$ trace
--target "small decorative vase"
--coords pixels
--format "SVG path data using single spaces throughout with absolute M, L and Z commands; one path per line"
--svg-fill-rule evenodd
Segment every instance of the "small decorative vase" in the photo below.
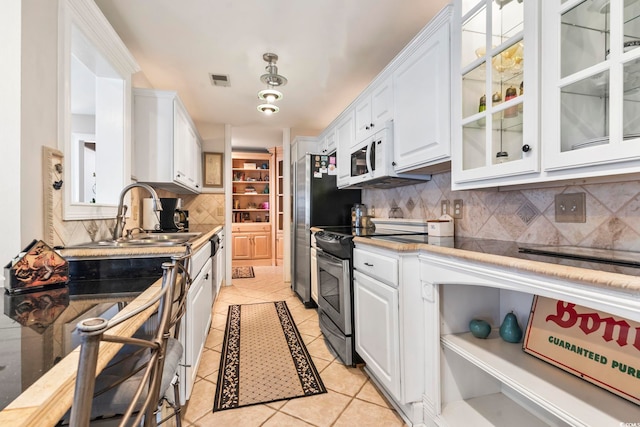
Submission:
M 472 319 L 469 324 L 469 329 L 472 335 L 477 338 L 482 339 L 486 339 L 491 332 L 491 327 L 489 323 L 484 320 L 480 319 Z
M 518 343 L 521 341 L 523 334 L 522 330 L 518 323 L 517 318 L 513 312 L 509 312 L 505 317 L 500 327 L 499 331 L 500 335 L 504 341 L 511 343 Z

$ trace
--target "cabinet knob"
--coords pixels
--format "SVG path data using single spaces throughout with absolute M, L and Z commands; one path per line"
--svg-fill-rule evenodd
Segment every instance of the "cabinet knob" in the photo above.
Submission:
M 392 161 L 392 166 L 396 166 L 396 162 L 394 161 Z
M 376 125 L 373 123 L 371 123 L 370 126 L 372 128 Z
M 365 129 L 368 130 L 371 128 L 369 126 L 365 126 Z
M 204 276 L 204 280 L 208 280 L 209 278 L 209 274 L 208 273 Z
M 365 261 L 364 265 L 369 267 L 373 267 L 373 264 L 366 262 Z
M 525 152 L 529 152 L 531 149 L 531 147 L 527 144 L 526 144 L 522 146 L 522 151 Z

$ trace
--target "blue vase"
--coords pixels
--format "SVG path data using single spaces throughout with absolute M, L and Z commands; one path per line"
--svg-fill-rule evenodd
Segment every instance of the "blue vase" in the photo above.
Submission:
M 519 343 L 523 337 L 523 333 L 522 329 L 519 325 L 516 316 L 510 311 L 505 317 L 500 327 L 499 332 L 502 339 L 507 342 L 512 343 Z

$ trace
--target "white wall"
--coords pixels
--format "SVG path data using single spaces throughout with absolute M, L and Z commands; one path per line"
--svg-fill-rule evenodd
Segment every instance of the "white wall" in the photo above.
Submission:
M 21 54 L 21 98 L 20 119 L 21 127 L 20 194 L 21 200 L 19 216 L 21 221 L 20 232 L 21 245 L 24 246 L 32 240 L 43 238 L 44 233 L 43 220 L 42 161 L 42 146 L 60 147 L 57 140 L 57 55 L 58 2 L 49 0 L 22 0 Z M 13 212 L 13 222 L 17 215 Z M 2 1 L 3 6 L 8 1 Z M 12 3 L 17 0 L 8 0 Z
M 18 210 L 20 206 L 20 192 L 22 179 L 20 175 L 21 137 L 20 121 L 21 101 L 20 97 L 21 67 L 20 61 L 21 37 L 21 0 L 3 0 L 0 6 L 0 40 L 3 46 L 0 50 L 0 95 L 0 146 L 2 150 L 3 165 L 0 169 L 0 199 L 8 209 L 0 209 L 0 223 L 4 224 L 3 237 L 0 241 L 0 267 L 4 267 L 21 249 L 20 232 L 20 216 Z M 8 393 L 13 396 L 22 390 L 21 380 L 15 376 L 15 369 L 20 366 L 21 350 L 18 344 L 19 328 L 10 329 L 14 322 L 8 317 L 0 314 L 0 327 L 6 332 L 11 333 L 0 350 L 0 356 L 6 368 L 0 371 L 0 380 L 6 387 Z M 0 287 L 3 286 L 4 273 L 0 277 Z M 8 403 L 4 397 L 1 403 Z
M 0 168 L 0 199 L 6 207 L 14 207 L 14 209 L 0 209 L 0 223 L 7 225 L 3 233 L 3 237 L 0 241 L 0 262 L 2 267 L 20 251 L 20 216 L 17 212 L 20 206 L 20 191 L 21 185 L 20 168 L 21 140 L 20 119 L 21 101 L 20 96 L 21 68 L 20 59 L 21 37 L 21 0 L 5 0 L 0 7 L 0 40 L 3 46 L 0 50 L 0 77 L 0 125 L 0 144 L 2 148 L 3 164 Z M 0 277 L 0 286 L 4 278 Z
M 244 149 L 263 148 L 267 149 L 276 146 L 281 146 L 283 134 L 282 129 L 267 129 L 260 127 L 232 127 L 232 138 L 231 142 L 233 150 L 240 149 Z

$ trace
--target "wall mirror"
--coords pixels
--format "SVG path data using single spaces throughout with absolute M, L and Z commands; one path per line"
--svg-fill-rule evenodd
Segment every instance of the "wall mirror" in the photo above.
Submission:
M 60 126 L 59 146 L 65 155 L 63 218 L 69 220 L 115 218 L 119 192 L 130 182 L 131 168 L 131 74 L 140 70 L 135 61 L 95 4 L 78 0 L 65 0 L 60 3 L 59 49 L 60 87 L 59 113 Z

